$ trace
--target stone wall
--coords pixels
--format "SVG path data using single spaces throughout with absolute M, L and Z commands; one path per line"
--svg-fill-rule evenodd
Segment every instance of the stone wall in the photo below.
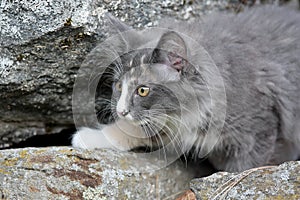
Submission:
M 86 54 L 98 43 L 104 40 L 108 35 L 109 27 L 104 23 L 103 14 L 108 12 L 136 28 L 155 26 L 160 18 L 171 17 L 187 20 L 200 16 L 213 10 L 240 10 L 243 4 L 234 1 L 230 3 L 222 0 L 210 0 L 198 2 L 194 1 L 157 1 L 130 1 L 108 0 L 61 0 L 14 1 L 2 0 L 0 6 L 0 128 L 0 148 L 9 146 L 34 135 L 57 133 L 73 126 L 72 109 L 71 103 L 72 97 L 72 90 L 77 71 Z M 242 1 L 247 3 L 252 1 Z

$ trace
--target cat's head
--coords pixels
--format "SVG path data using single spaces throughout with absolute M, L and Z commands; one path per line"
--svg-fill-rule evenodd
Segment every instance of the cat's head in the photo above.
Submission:
M 166 32 L 161 38 L 156 49 L 141 49 L 135 50 L 120 56 L 121 63 L 116 63 L 117 67 L 114 73 L 114 79 L 112 87 L 113 91 L 113 98 L 117 101 L 115 111 L 118 117 L 127 119 L 136 122 L 144 123 L 154 118 L 160 114 L 178 114 L 179 103 L 175 93 L 172 90 L 173 86 L 178 84 L 182 78 L 183 68 L 186 62 L 184 58 L 178 55 L 179 50 L 180 51 L 185 54 L 185 47 L 182 38 L 174 32 Z M 168 52 L 163 49 L 172 47 L 164 47 L 174 45 L 172 51 Z
M 171 122 L 172 126 L 182 122 L 180 119 L 183 111 L 190 112 L 197 109 L 197 105 L 192 106 L 192 99 L 195 92 L 191 90 L 190 81 L 194 78 L 194 84 L 203 85 L 203 80 L 187 59 L 188 48 L 183 38 L 179 33 L 169 30 L 164 30 L 156 36 L 151 35 L 152 38 L 134 32 L 136 41 L 155 42 L 154 48 L 144 48 L 142 43 L 135 49 L 128 47 L 124 48 L 129 50 L 118 57 L 111 65 L 113 76 L 113 80 L 111 85 L 112 89 L 112 112 L 115 118 L 119 118 L 128 120 L 128 122 L 144 126 L 150 126 L 151 132 L 147 131 L 148 135 L 157 134 L 157 129 L 163 128 L 166 124 Z M 130 28 L 118 21 L 114 22 L 121 32 Z M 133 43 L 128 36 L 124 35 L 123 39 L 128 41 L 123 42 L 124 46 Z

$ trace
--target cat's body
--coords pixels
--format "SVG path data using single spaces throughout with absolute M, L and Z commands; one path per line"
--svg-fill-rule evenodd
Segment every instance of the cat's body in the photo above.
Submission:
M 116 123 L 106 126 L 101 130 L 94 130 L 86 128 L 79 130 L 73 139 L 73 146 L 87 148 L 110 148 L 113 144 L 124 150 L 129 150 L 141 146 L 160 145 L 167 137 L 161 133 L 165 131 L 163 125 L 153 128 L 145 133 L 145 128 L 140 126 L 141 118 L 145 117 L 145 110 L 155 109 L 155 105 L 159 105 L 166 110 L 162 118 L 157 117 L 150 123 L 163 124 L 169 120 L 164 116 L 170 116 L 183 121 L 186 126 L 173 128 L 175 123 L 166 127 L 177 130 L 173 132 L 179 135 L 181 141 L 176 148 L 181 148 L 179 152 L 186 152 L 192 148 L 196 150 L 195 155 L 201 155 L 198 151 L 206 145 L 210 145 L 210 139 L 203 143 L 203 139 L 212 115 L 222 115 L 224 110 L 217 109 L 213 112 L 214 108 L 226 102 L 225 123 L 220 134 L 211 148 L 207 147 L 210 151 L 207 156 L 210 162 L 219 170 L 240 171 L 250 168 L 270 164 L 277 164 L 287 160 L 296 160 L 300 155 L 300 14 L 286 8 L 266 7 L 252 9 L 238 15 L 228 14 L 211 14 L 199 22 L 187 23 L 171 23 L 167 19 L 161 26 L 189 36 L 198 42 L 207 52 L 215 64 L 223 80 L 225 95 L 217 95 L 223 91 L 217 89 L 213 104 L 208 97 L 212 98 L 209 83 L 207 88 L 197 87 L 202 84 L 201 69 L 211 67 L 203 63 L 199 64 L 200 74 L 186 70 L 190 68 L 185 60 L 189 61 L 187 54 L 193 54 L 191 44 L 174 32 L 164 31 L 159 35 L 141 35 L 133 40 L 127 37 L 126 45 L 137 48 L 154 39 L 159 49 L 168 50 L 172 53 L 156 50 L 139 54 L 133 52 L 132 59 L 126 59 L 129 65 L 133 63 L 137 66 L 134 70 L 126 69 L 127 73 L 117 76 L 113 88 L 121 81 L 120 91 L 113 90 L 113 98 L 116 102 L 115 111 L 120 118 Z M 198 109 L 193 107 L 192 94 L 196 94 Z M 182 104 L 189 109 L 188 113 L 183 109 L 170 109 Z M 133 93 L 137 90 L 150 91 L 149 95 L 144 93 L 137 95 Z M 148 119 L 160 114 L 147 112 Z M 190 93 L 186 79 L 194 91 Z M 121 32 L 125 30 L 125 26 L 119 24 Z M 143 112 L 144 116 L 136 117 L 138 112 Z M 134 135 L 129 136 L 122 133 L 129 132 Z M 121 127 L 127 130 L 122 132 L 117 127 Z M 171 90 L 156 86 L 160 84 Z M 132 61 L 138 57 L 140 62 Z M 216 120 L 211 124 L 219 124 Z M 156 136 L 160 134 L 158 143 Z M 145 64 L 151 60 L 151 65 Z

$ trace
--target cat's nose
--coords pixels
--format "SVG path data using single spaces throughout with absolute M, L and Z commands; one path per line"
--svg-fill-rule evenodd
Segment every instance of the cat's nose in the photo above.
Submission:
M 124 110 L 121 112 L 119 112 L 120 115 L 125 116 L 129 113 L 129 110 Z

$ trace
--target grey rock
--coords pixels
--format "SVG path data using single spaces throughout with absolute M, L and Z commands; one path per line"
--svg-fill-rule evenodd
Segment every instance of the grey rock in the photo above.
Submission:
M 283 199 L 296 200 L 300 199 L 300 161 L 282 163 L 280 166 L 270 166 L 251 169 L 239 174 L 223 172 L 216 173 L 208 177 L 192 180 L 190 184 L 191 189 L 195 194 L 198 200 L 203 199 L 213 199 L 217 200 L 222 199 L 241 200 L 268 199 Z
M 0 4 L 0 148 L 9 146 L 13 143 L 18 142 L 34 135 L 50 134 L 59 132 L 73 126 L 72 107 L 72 91 L 77 72 L 86 56 L 97 44 L 109 36 L 109 28 L 104 22 L 103 13 L 109 12 L 137 29 L 156 25 L 161 17 L 173 17 L 178 19 L 189 20 L 215 10 L 229 10 L 240 11 L 244 6 L 237 1 L 213 0 L 197 1 L 187 0 L 165 1 L 153 0 L 134 1 L 108 0 L 54 0 L 18 1 L 3 0 Z M 136 173 L 144 166 L 151 168 L 159 165 L 159 160 L 139 158 L 130 153 L 118 153 L 108 150 L 90 151 L 78 150 L 64 147 L 54 148 L 33 148 L 4 150 L 0 151 L 0 199 L 143 199 L 156 199 L 168 197 L 173 198 L 179 192 L 189 187 L 185 184 L 194 176 L 179 163 L 150 173 Z M 196 179 L 192 181 L 191 187 L 199 199 L 209 198 L 225 182 L 233 177 L 237 178 L 231 189 L 226 194 L 226 198 L 232 199 L 240 197 L 249 199 L 266 198 L 270 197 L 288 199 L 283 196 L 276 196 L 277 192 L 293 199 L 299 199 L 299 162 L 284 163 L 278 168 L 272 168 L 254 171 L 244 177 L 237 174 L 219 173 L 204 179 Z M 255 1 L 242 1 L 251 4 Z
M 239 6 L 238 1 L 229 2 L 222 0 L 208 0 L 199 2 L 187 0 L 188 1 L 179 0 L 173 1 L 169 0 L 159 1 L 143 0 L 143 1 L 97 0 L 74 0 L 70 1 L 66 0 L 61 1 L 57 0 L 15 1 L 3 0 L 0 5 L 1 25 L 0 36 L 1 40 L 0 45 L 22 44 L 31 40 L 39 37 L 50 32 L 58 30 L 64 23 L 66 19 L 71 18 L 73 27 L 84 27 L 86 32 L 95 33 L 103 33 L 103 13 L 110 12 L 121 19 L 136 27 L 141 27 L 150 26 L 156 23 L 158 19 L 165 15 L 172 16 L 182 19 L 187 19 L 193 16 L 199 16 L 206 12 L 218 9 L 226 9 L 230 7 Z
M 110 150 L 105 150 L 91 151 L 74 149 L 66 147 L 54 147 L 50 148 L 31 148 L 4 150 L 0 151 L 0 199 L 48 199 L 103 199 L 162 199 L 168 197 L 173 200 L 177 193 L 182 191 L 188 188 L 188 183 L 194 175 L 185 168 L 185 163 L 178 162 L 159 170 L 153 171 L 163 162 L 154 158 L 150 159 L 137 158 L 134 154 L 128 153 L 121 153 Z M 144 171 L 139 170 L 146 167 L 150 170 Z
M 172 17 L 187 20 L 203 15 L 213 10 L 239 10 L 244 6 L 238 1 L 210 0 L 200 1 L 178 0 L 174 1 L 166 0 L 162 1 L 156 0 L 131 1 L 111 0 L 54 0 L 18 1 L 3 0 L 0 4 L 0 119 L 1 126 L 0 133 L 0 148 L 7 146 L 25 139 L 36 134 L 48 134 L 55 133 L 73 126 L 72 111 L 72 90 L 76 74 L 87 53 L 108 36 L 110 28 L 104 23 L 103 14 L 109 12 L 135 28 L 142 28 L 156 25 L 159 19 L 165 17 Z M 250 0 L 246 2 L 255 2 Z

